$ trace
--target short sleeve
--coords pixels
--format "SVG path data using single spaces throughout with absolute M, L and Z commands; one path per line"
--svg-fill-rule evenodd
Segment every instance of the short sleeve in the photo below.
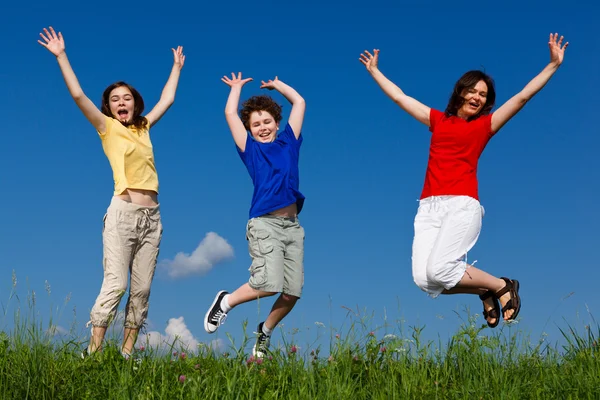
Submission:
M 302 143 L 303 139 L 301 133 L 297 139 L 292 128 L 288 123 L 285 127 L 283 132 L 279 133 L 278 139 L 295 146 L 299 146 Z
M 430 109 L 430 114 L 429 119 L 430 125 L 429 129 L 432 133 L 434 131 L 435 127 L 438 123 L 443 118 L 445 114 L 442 112 L 433 108 Z
M 102 140 L 103 139 L 111 132 L 113 128 L 114 120 L 111 118 L 107 116 L 104 116 L 105 120 L 105 132 L 103 132 L 97 131 Z
M 253 151 L 254 151 L 254 146 L 256 146 L 256 143 L 249 133 L 247 133 L 246 144 L 245 149 L 243 152 L 235 143 L 234 145 L 238 153 L 238 154 L 244 163 L 247 164 L 248 160 L 251 160 Z

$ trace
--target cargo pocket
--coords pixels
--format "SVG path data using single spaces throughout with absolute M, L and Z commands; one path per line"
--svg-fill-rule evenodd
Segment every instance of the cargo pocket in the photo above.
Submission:
M 259 289 L 267 282 L 267 276 L 266 259 L 263 257 L 254 257 L 251 265 L 249 269 L 251 275 L 249 281 L 250 286 L 254 288 Z
M 274 248 L 272 241 L 271 243 L 269 232 L 265 230 L 258 230 L 254 231 L 251 231 L 248 233 L 249 249 L 252 258 L 264 256 L 272 252 Z

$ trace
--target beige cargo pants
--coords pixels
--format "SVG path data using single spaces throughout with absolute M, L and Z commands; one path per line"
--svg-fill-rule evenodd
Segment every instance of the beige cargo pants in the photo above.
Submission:
M 144 323 L 147 317 L 151 284 L 154 276 L 162 233 L 162 227 L 159 206 L 151 207 L 140 206 L 117 198 L 113 198 L 104 218 L 103 237 L 103 259 L 104 277 L 101 290 L 91 311 L 91 322 L 94 327 L 106 327 L 114 320 L 119 303 L 126 292 L 129 273 L 131 278 L 129 295 L 126 306 L 124 328 L 140 328 Z

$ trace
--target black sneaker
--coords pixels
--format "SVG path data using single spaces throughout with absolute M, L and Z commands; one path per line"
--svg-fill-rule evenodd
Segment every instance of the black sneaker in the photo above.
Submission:
M 258 358 L 262 358 L 266 356 L 270 343 L 270 336 L 265 334 L 262 329 L 265 322 L 261 322 L 258 326 L 256 334 L 257 334 L 257 339 L 252 351 L 253 356 Z
M 204 325 L 206 332 L 210 333 L 214 333 L 218 329 L 220 325 L 224 323 L 227 316 L 227 314 L 221 309 L 220 305 L 222 300 L 225 295 L 230 294 L 226 291 L 222 290 L 223 291 L 218 292 L 214 300 L 206 314 L 204 321 Z

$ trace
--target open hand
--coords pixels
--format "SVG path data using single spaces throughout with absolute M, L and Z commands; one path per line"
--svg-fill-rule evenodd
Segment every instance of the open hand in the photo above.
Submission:
M 261 81 L 261 85 L 260 88 L 262 89 L 266 89 L 271 90 L 276 89 L 276 86 L 279 82 L 277 75 L 274 80 L 268 80 L 267 82 L 263 81 Z
M 374 49 L 373 54 L 366 50 L 361 54 L 359 59 L 361 63 L 366 66 L 367 70 L 370 72 L 377 69 L 378 67 L 378 61 L 379 49 Z
M 231 76 L 231 78 L 224 76 L 221 79 L 223 82 L 232 88 L 237 87 L 242 87 L 248 82 L 252 81 L 253 79 L 254 78 L 250 78 L 242 79 L 242 73 L 238 71 L 238 75 L 236 78 L 236 76 L 232 71 Z
M 47 49 L 54 55 L 58 57 L 61 54 L 65 52 L 65 45 L 63 37 L 61 33 L 56 34 L 53 28 L 50 25 L 49 29 L 43 28 L 44 33 L 39 34 L 44 41 L 38 40 L 38 43 L 45 47 Z
M 553 34 L 551 33 L 549 37 L 549 41 L 548 43 L 550 51 L 550 58 L 551 58 L 550 62 L 555 64 L 559 66 L 563 63 L 564 55 L 565 51 L 569 43 L 567 41 L 563 46 L 562 44 L 564 37 L 562 36 L 558 37 L 558 33 Z
M 185 55 L 183 53 L 183 46 L 178 46 L 177 49 L 172 49 L 174 57 L 174 65 L 179 66 L 180 69 L 183 68 L 185 59 Z

